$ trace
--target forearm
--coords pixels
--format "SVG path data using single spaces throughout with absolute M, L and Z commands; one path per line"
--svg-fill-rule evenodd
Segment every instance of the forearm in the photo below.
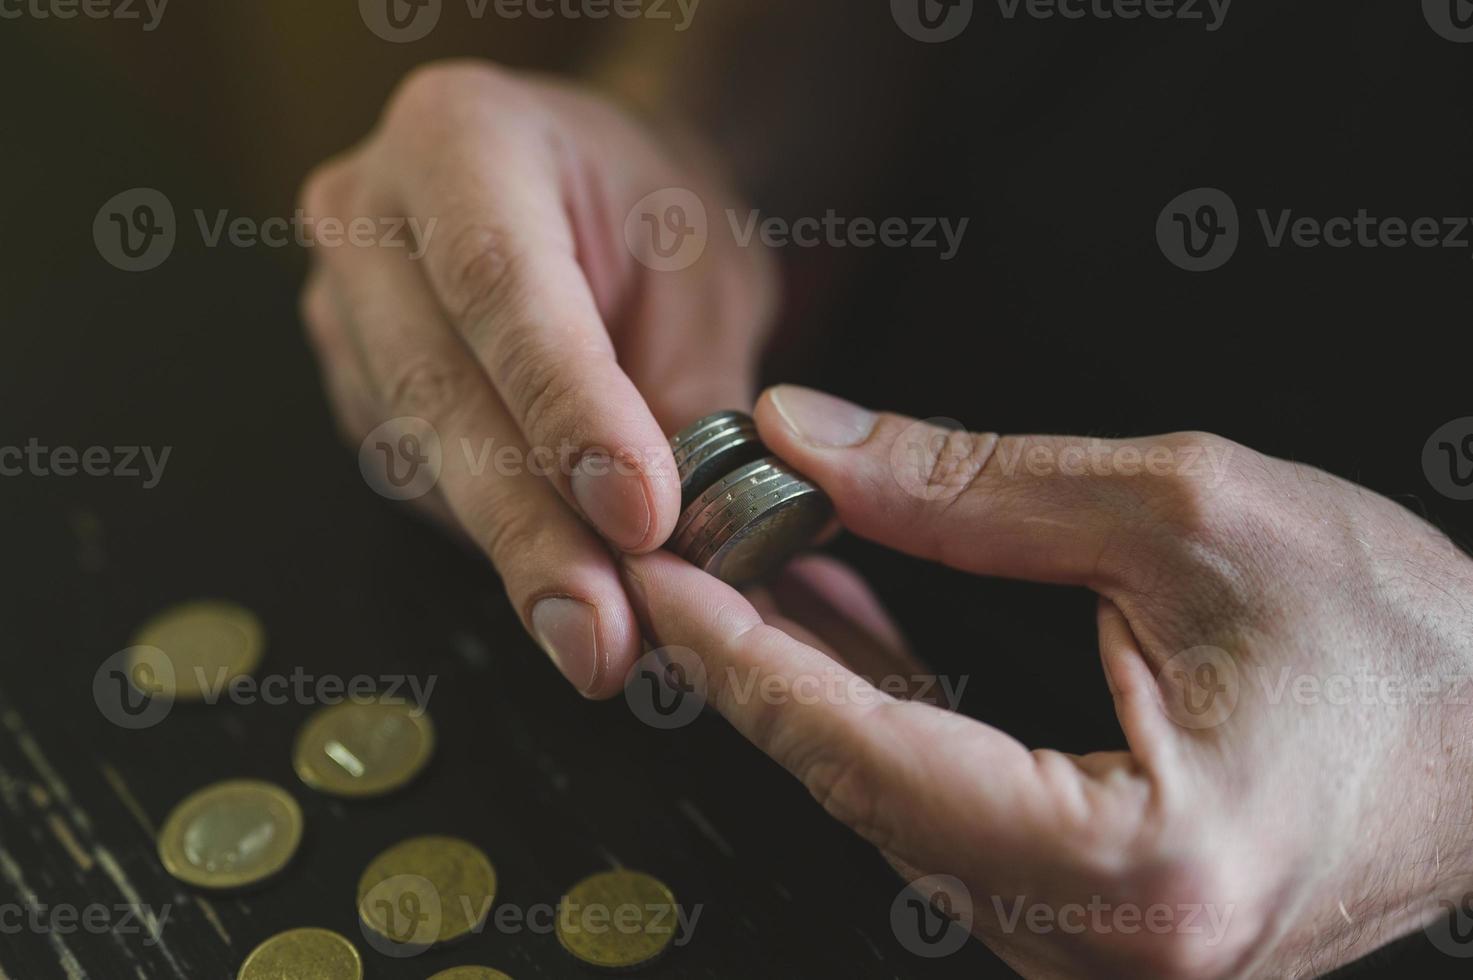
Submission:
M 1398 547 L 1411 558 L 1395 563 L 1376 561 L 1382 643 L 1362 651 L 1355 661 L 1363 666 L 1343 675 L 1358 686 L 1333 689 L 1354 704 L 1314 704 L 1320 710 L 1365 712 L 1365 729 L 1386 733 L 1333 765 L 1344 772 L 1343 793 L 1374 805 L 1360 810 L 1358 822 L 1343 828 L 1330 860 L 1339 862 L 1310 893 L 1313 910 L 1287 949 L 1294 953 L 1284 965 L 1315 975 L 1358 958 L 1391 941 L 1425 927 L 1429 938 L 1445 952 L 1466 950 L 1467 944 L 1450 930 L 1450 909 L 1460 910 L 1457 928 L 1463 928 L 1473 890 L 1473 823 L 1465 817 L 1473 788 L 1473 624 L 1468 608 L 1473 601 L 1473 564 L 1451 541 L 1409 514 L 1395 512 L 1398 519 L 1358 533 L 1373 555 Z M 1323 809 L 1319 826 L 1330 827 L 1329 808 Z M 1427 582 L 1439 583 L 1436 592 L 1427 591 Z

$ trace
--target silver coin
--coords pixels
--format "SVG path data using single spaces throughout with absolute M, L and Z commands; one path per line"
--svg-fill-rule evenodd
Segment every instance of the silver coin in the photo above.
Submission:
M 739 428 L 755 432 L 755 424 L 751 417 L 745 413 L 737 411 L 724 411 L 711 414 L 692 423 L 681 430 L 671 438 L 670 443 L 677 460 L 694 444 L 701 441 L 714 432 Z
M 832 516 L 832 505 L 822 491 L 775 457 L 766 457 L 740 467 L 710 487 L 685 510 L 671 543 L 674 550 L 697 566 L 731 584 L 745 584 L 765 577 L 815 541 Z
M 683 511 L 671 538 L 677 550 L 693 559 L 696 551 L 707 544 L 716 534 L 729 526 L 733 518 L 767 495 L 790 487 L 798 477 L 771 457 L 765 455 L 761 459 L 740 467 L 719 479 Z
M 682 508 L 687 507 L 719 479 L 741 466 L 766 456 L 767 451 L 758 438 L 755 423 L 749 416 L 739 412 L 720 412 L 702 419 L 683 430 L 670 441 L 682 488 Z

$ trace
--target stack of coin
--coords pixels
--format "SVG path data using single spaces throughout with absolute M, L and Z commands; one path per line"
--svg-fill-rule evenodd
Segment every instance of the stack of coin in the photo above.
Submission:
M 765 577 L 815 541 L 832 517 L 832 505 L 822 491 L 769 453 L 758 438 L 752 418 L 738 412 L 721 412 L 697 421 L 672 438 L 671 444 L 681 480 L 683 512 L 670 542 L 671 549 L 694 564 L 730 584 L 745 584 Z

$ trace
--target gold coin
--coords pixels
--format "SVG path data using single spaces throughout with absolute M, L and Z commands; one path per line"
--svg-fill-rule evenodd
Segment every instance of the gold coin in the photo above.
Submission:
M 566 950 L 585 964 L 606 969 L 629 969 L 651 962 L 663 954 L 675 938 L 677 922 L 674 895 L 666 885 L 646 874 L 624 869 L 594 874 L 573 886 L 561 901 L 556 926 L 557 937 Z
M 144 623 L 130 643 L 128 675 L 133 678 L 168 678 L 175 700 L 197 701 L 225 690 L 234 681 L 253 672 L 260 662 L 264 648 L 264 629 L 258 617 L 239 605 L 223 601 L 203 600 L 174 606 Z
M 367 797 L 385 794 L 401 787 L 413 779 L 429 761 L 435 744 L 434 728 L 423 708 L 407 702 L 351 701 L 317 711 L 302 728 L 294 747 L 294 769 L 301 780 L 314 789 L 344 797 Z
M 177 879 L 196 887 L 227 889 L 253 884 L 282 871 L 298 848 L 304 828 L 301 810 L 289 793 L 270 783 L 247 780 L 233 780 L 213 784 L 187 797 L 169 815 L 159 836 L 158 852 L 165 869 Z
M 461 966 L 442 971 L 429 978 L 429 980 L 513 980 L 507 974 L 490 968 L 475 966 Z
M 482 928 L 496 894 L 496 873 L 485 853 L 463 840 L 442 836 L 423 836 L 402 841 L 379 854 L 364 871 L 358 886 L 358 913 L 363 925 L 377 935 L 398 944 L 420 947 L 453 941 Z
M 337 933 L 320 928 L 300 928 L 281 933 L 266 940 L 253 950 L 239 969 L 237 980 L 362 980 L 364 975 L 360 955 L 350 941 Z

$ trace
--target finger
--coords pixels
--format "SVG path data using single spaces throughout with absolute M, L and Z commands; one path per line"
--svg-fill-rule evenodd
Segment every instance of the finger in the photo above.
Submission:
M 1058 817 L 1045 792 L 1034 756 L 1012 738 L 987 726 L 922 703 L 899 701 L 875 690 L 831 658 L 762 623 L 755 610 L 735 590 L 672 555 L 624 556 L 623 567 L 630 594 L 652 643 L 688 647 L 702 658 L 710 702 L 746 737 L 800 779 L 828 811 L 880 847 L 920 866 L 954 867 L 959 854 L 947 828 L 966 827 L 974 854 L 1015 861 L 1027 858 L 1025 840 L 1046 834 Z M 986 775 L 985 779 L 957 778 L 970 769 Z
M 761 338 L 765 338 L 775 302 L 763 294 L 766 277 L 758 273 L 743 274 L 744 265 L 759 265 L 766 260 L 754 249 L 724 260 L 701 263 L 676 275 L 665 274 L 648 277 L 621 330 L 622 362 L 630 377 L 637 380 L 651 410 L 665 432 L 672 433 L 713 412 L 727 410 L 751 411 L 756 395 L 756 371 Z
M 843 664 L 844 658 L 831 646 L 801 622 L 790 617 L 786 614 L 770 591 L 761 587 L 743 589 L 743 595 L 752 606 L 764 623 L 777 628 L 802 643 Z
M 444 141 L 436 146 L 438 179 L 427 179 L 422 172 L 402 173 L 398 182 L 407 214 L 435 216 L 439 224 L 427 238 L 425 260 L 428 278 L 451 321 L 474 352 L 529 444 L 566 452 L 573 465 L 550 475 L 555 486 L 602 534 L 621 549 L 638 552 L 655 548 L 669 536 L 678 517 L 681 490 L 666 436 L 620 364 L 579 258 L 581 246 L 569 223 L 561 193 L 561 160 L 549 152 L 531 152 L 527 144 L 543 147 L 546 141 L 510 139 L 500 129 Z
M 926 667 L 911 653 L 900 632 L 864 581 L 851 568 L 824 556 L 804 556 L 792 562 L 779 574 L 772 586 L 786 618 L 801 623 L 828 647 L 840 652 L 844 664 L 871 683 L 897 696 L 909 697 L 932 693 L 932 685 L 925 683 Z
M 338 247 L 321 252 L 339 276 L 366 371 L 380 393 L 388 415 L 424 418 L 439 437 L 443 462 L 438 484 L 458 521 L 493 561 L 523 622 L 569 680 L 587 697 L 611 697 L 642 650 L 636 625 L 608 549 L 564 504 L 537 468 L 548 463 L 531 454 L 516 425 L 461 341 L 445 322 L 418 267 L 404 253 L 376 247 Z
M 821 634 L 816 627 L 822 624 L 824 612 L 815 612 L 814 605 L 822 601 L 813 597 L 810 589 L 798 578 L 789 578 L 790 573 L 787 569 L 773 580 L 773 588 L 781 591 L 781 599 L 767 586 L 749 586 L 740 590 L 765 624 L 777 628 L 798 641 L 823 653 L 873 683 L 873 678 L 856 668 L 854 656 L 832 641 L 831 637 L 840 631 L 830 629 L 829 634 Z M 826 613 L 833 619 L 840 618 L 831 609 Z M 873 644 L 875 640 L 867 637 L 864 641 Z
M 319 267 L 313 270 L 303 288 L 299 311 L 310 344 L 316 357 L 324 389 L 341 438 L 349 445 L 356 445 L 378 422 L 374 420 L 374 398 L 354 350 L 326 272 Z
M 1052 436 L 1001 436 L 942 428 L 895 415 L 874 413 L 820 392 L 785 385 L 763 393 L 755 414 L 764 442 L 827 491 L 846 527 L 881 544 L 970 572 L 1107 589 L 1129 575 L 1131 552 L 1180 540 L 1194 502 L 1186 485 L 1147 472 L 1142 461 L 1148 450 L 1168 450 L 1169 439 L 1150 444 Z M 1115 465 L 1124 458 L 1135 462 L 1129 467 Z
M 377 394 L 365 373 L 351 327 L 347 325 L 341 297 L 327 272 L 319 266 L 311 274 L 303 292 L 301 313 L 319 362 L 323 383 L 340 436 L 346 445 L 357 448 L 366 435 L 385 421 Z M 464 530 L 454 517 L 441 492 L 437 489 L 412 500 L 413 512 L 463 542 Z

